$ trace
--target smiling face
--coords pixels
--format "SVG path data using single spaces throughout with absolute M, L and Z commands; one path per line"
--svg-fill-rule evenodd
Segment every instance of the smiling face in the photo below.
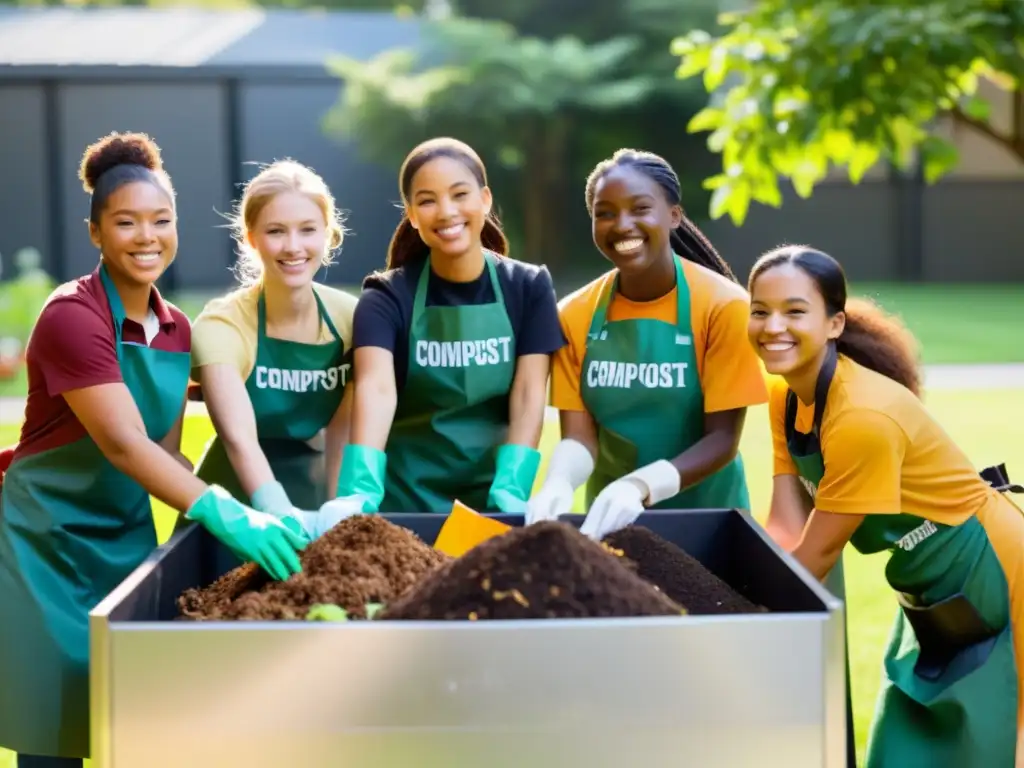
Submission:
M 105 263 L 113 275 L 130 284 L 148 286 L 156 282 L 175 258 L 178 245 L 175 214 L 169 194 L 157 185 L 146 181 L 137 181 L 121 185 L 108 196 L 97 223 L 89 223 L 90 239 L 101 252 Z
M 322 265 L 327 248 L 329 234 L 323 212 L 314 200 L 299 192 L 288 191 L 274 195 L 259 212 L 247 234 L 248 242 L 259 255 L 263 268 L 263 280 L 281 283 L 291 288 L 300 288 L 309 285 Z
M 411 223 L 433 254 L 456 258 L 479 249 L 485 220 L 491 209 L 492 200 L 489 188 L 481 185 L 472 170 L 461 160 L 445 156 L 438 156 L 425 163 L 412 177 L 408 194 L 408 215 Z
M 682 209 L 669 203 L 661 186 L 642 172 L 627 166 L 618 166 L 609 170 L 595 183 L 592 207 L 592 232 L 595 245 L 620 271 L 640 273 L 659 263 L 671 252 L 670 233 L 682 223 Z
M 842 332 L 845 321 L 845 313 L 839 312 L 830 317 L 823 297 L 814 279 L 802 269 L 791 262 L 785 262 L 767 269 L 756 277 L 751 286 L 751 307 L 748 328 L 748 338 L 770 373 L 790 377 L 812 369 L 816 371 L 825 353 L 829 340 L 837 339 Z

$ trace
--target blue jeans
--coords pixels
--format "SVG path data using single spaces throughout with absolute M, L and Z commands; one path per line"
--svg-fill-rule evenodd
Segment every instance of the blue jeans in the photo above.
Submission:
M 38 756 L 18 754 L 17 759 L 17 768 L 83 768 L 84 760 L 80 758 L 52 757 L 48 756 Z

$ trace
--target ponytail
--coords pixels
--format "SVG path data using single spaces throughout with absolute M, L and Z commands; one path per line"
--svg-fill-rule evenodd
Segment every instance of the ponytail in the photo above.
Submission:
M 720 255 L 703 233 L 684 215 L 681 225 L 670 232 L 670 245 L 679 256 L 698 264 L 734 282 L 739 282 L 728 264 Z
M 869 299 L 851 298 L 846 301 L 844 330 L 836 342 L 837 351 L 861 365 L 901 384 L 919 397 L 921 393 L 921 378 L 918 363 L 918 345 L 915 338 L 899 319 L 887 313 Z
M 419 233 L 412 225 L 406 213 L 402 218 L 392 237 L 389 245 L 386 268 L 392 270 L 429 257 L 430 249 L 423 241 Z M 509 244 L 497 217 L 493 212 L 485 218 L 481 233 L 481 244 L 483 248 L 500 256 L 506 256 L 509 251 Z

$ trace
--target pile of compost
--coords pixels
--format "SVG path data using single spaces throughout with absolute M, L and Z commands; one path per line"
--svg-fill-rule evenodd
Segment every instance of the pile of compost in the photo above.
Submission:
M 522 528 L 518 528 L 479 544 L 460 558 L 449 562 L 429 574 L 418 585 L 387 605 L 377 617 L 381 620 L 474 620 L 661 616 L 678 616 L 683 609 L 633 572 L 603 546 L 590 540 L 569 524 L 558 522 L 541 522 Z
M 299 555 L 304 570 L 283 582 L 274 581 L 252 562 L 231 571 L 206 588 L 187 590 L 177 599 L 182 618 L 194 620 L 304 620 L 313 605 L 324 604 L 340 606 L 353 618 L 365 618 L 367 604 L 387 603 L 418 583 L 424 576 L 449 558 L 425 543 L 410 531 L 375 515 L 359 515 L 343 521 L 312 543 Z
M 628 560 L 639 577 L 656 586 L 668 597 L 686 608 L 690 615 L 756 613 L 766 611 L 738 593 L 681 548 L 643 527 L 632 525 L 604 537 L 603 543 L 622 553 L 623 558 Z

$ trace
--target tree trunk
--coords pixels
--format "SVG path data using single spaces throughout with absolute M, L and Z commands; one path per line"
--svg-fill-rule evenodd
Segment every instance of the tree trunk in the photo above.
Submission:
M 527 137 L 523 149 L 524 153 L 523 176 L 521 183 L 524 238 L 524 250 L 518 257 L 533 263 L 546 264 L 553 273 L 568 263 L 565 232 L 569 219 L 566 170 L 568 166 L 567 143 L 569 132 L 569 120 L 559 115 L 531 121 L 526 130 Z

